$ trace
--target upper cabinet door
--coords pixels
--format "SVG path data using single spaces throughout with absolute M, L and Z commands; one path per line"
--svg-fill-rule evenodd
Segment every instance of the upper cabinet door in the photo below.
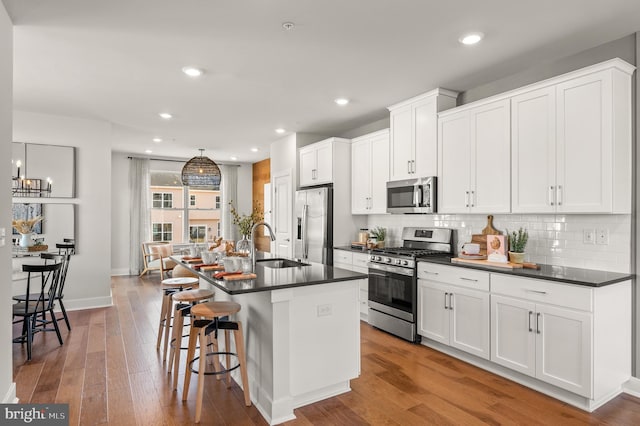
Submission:
M 371 185 L 369 209 L 369 214 L 386 214 L 387 204 L 386 184 L 389 179 L 389 132 L 385 133 L 371 140 Z
M 612 179 L 613 175 L 612 162 L 613 147 L 612 136 L 612 92 L 611 73 L 605 71 L 570 80 L 557 85 L 558 126 L 557 131 L 557 191 L 556 200 L 558 212 L 612 212 Z
M 511 99 L 512 165 L 512 212 L 517 213 L 525 212 L 530 213 L 549 213 L 555 211 L 556 151 L 556 94 L 554 86 L 528 92 Z
M 469 211 L 470 201 L 470 172 L 471 156 L 469 114 L 467 110 L 459 113 L 448 115 L 444 118 L 440 118 L 439 125 L 438 147 L 440 158 L 440 172 L 438 182 L 438 211 L 444 213 L 464 213 Z
M 369 201 L 371 197 L 371 141 L 366 139 L 352 143 L 352 214 L 368 214 L 370 205 Z
M 412 125 L 412 109 L 411 104 L 407 106 L 391 111 L 390 116 L 391 133 L 390 136 L 390 180 L 400 180 L 412 177 L 412 162 L 414 158 L 413 134 Z
M 414 150 L 415 154 L 412 167 L 413 175 L 419 177 L 436 176 L 438 163 L 437 154 L 437 97 L 430 97 L 415 103 L 412 107 L 413 128 L 414 136 Z
M 510 212 L 510 198 L 511 194 L 510 181 L 510 107 L 509 100 L 502 100 L 480 106 L 469 111 L 470 116 L 471 148 L 471 161 L 469 165 L 471 180 L 469 200 L 471 213 L 503 213 Z
M 317 165 L 317 155 L 315 147 L 306 147 L 299 150 L 299 156 L 300 165 L 299 176 L 299 182 L 300 186 L 312 185 L 316 184 L 314 179 L 316 175 Z
M 317 144 L 317 168 L 315 184 L 333 183 L 333 144 L 329 141 L 327 142 Z

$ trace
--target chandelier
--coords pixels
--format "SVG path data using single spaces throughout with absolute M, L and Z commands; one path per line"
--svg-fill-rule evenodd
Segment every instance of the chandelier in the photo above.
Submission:
M 218 188 L 221 180 L 221 173 L 217 164 L 212 160 L 202 155 L 204 149 L 199 149 L 201 155 L 192 158 L 186 162 L 182 170 L 181 177 L 183 185 L 192 187 L 193 186 L 208 187 L 213 186 Z

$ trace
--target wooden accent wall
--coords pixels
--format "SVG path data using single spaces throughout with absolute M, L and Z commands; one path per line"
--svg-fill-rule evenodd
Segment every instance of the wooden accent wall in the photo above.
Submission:
M 259 205 L 264 215 L 264 184 L 270 182 L 270 159 L 266 159 L 253 164 L 252 202 L 253 206 Z M 270 241 L 269 237 L 263 236 L 258 236 L 255 241 L 256 249 L 261 251 L 268 252 L 270 251 Z M 257 234 L 263 235 L 262 229 L 256 231 Z

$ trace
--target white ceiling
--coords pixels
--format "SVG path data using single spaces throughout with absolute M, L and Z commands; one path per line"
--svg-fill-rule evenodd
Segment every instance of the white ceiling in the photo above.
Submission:
M 279 126 L 289 131 L 336 135 L 387 116 L 386 106 L 437 87 L 463 91 L 547 61 L 551 61 L 640 30 L 640 0 L 298 0 L 3 0 L 15 26 L 15 74 L 14 97 L 16 109 L 105 120 L 115 125 L 114 150 L 139 153 L 151 148 L 154 156 L 192 157 L 200 147 L 213 159 L 226 160 L 235 155 L 239 161 L 253 162 L 268 157 L 270 143 L 282 137 L 273 131 Z M 463 46 L 456 40 L 467 31 L 484 31 L 486 39 L 475 47 Z M 180 73 L 186 64 L 206 69 L 206 74 L 196 81 Z M 339 96 L 351 99 L 351 104 L 340 108 L 332 101 Z M 174 113 L 175 119 L 166 122 L 156 115 L 163 110 Z M 290 32 L 281 27 L 286 20 L 297 24 Z M 161 144 L 150 141 L 155 136 L 165 139 Z

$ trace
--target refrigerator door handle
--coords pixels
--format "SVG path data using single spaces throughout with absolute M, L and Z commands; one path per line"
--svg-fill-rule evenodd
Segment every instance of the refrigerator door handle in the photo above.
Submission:
M 302 251 L 303 259 L 308 259 L 308 248 L 307 233 L 308 211 L 309 206 L 305 203 L 302 210 Z

